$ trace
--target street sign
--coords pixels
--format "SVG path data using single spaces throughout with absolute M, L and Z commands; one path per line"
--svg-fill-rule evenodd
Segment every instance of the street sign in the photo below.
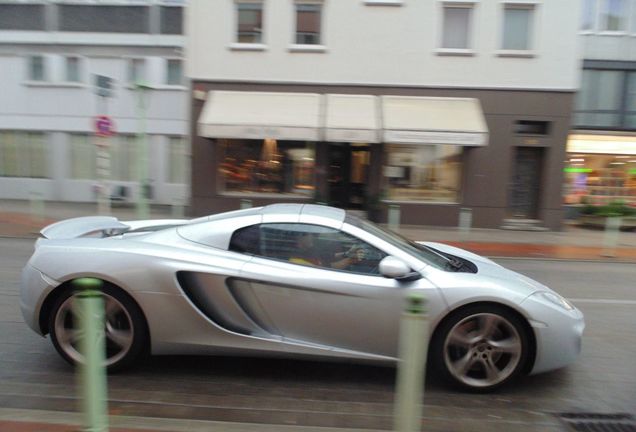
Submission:
M 112 97 L 112 78 L 105 76 L 95 74 L 95 80 L 96 92 L 99 96 L 106 97 Z
M 94 128 L 96 136 L 101 137 L 106 137 L 110 136 L 114 134 L 114 123 L 111 117 L 104 115 L 99 115 L 94 118 Z

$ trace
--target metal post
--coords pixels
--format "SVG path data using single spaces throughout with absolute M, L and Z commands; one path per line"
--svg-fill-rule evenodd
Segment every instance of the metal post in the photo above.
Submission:
M 428 317 L 425 306 L 426 300 L 422 295 L 414 293 L 407 298 L 407 308 L 403 313 L 400 327 L 399 350 L 399 356 L 400 360 L 397 371 L 396 394 L 394 412 L 394 431 L 399 432 L 415 432 L 421 430 L 422 405 L 425 380 L 425 375 L 428 341 Z
M 148 207 L 148 200 L 146 196 L 147 190 L 146 184 L 147 182 L 147 148 L 146 125 L 147 108 L 146 93 L 149 88 L 146 84 L 138 83 L 136 87 L 138 95 L 138 101 L 137 105 L 138 113 L 138 137 L 137 142 L 138 155 L 137 171 L 139 186 L 139 191 L 137 195 L 137 217 L 140 219 L 148 219 L 149 210 Z
M 388 206 L 388 226 L 390 230 L 395 231 L 399 230 L 401 215 L 400 210 L 400 206 L 392 204 Z
M 85 361 L 79 365 L 80 388 L 82 408 L 84 414 L 85 430 L 89 432 L 103 432 L 108 431 L 107 402 L 107 390 L 106 375 L 104 367 L 105 355 L 104 314 L 104 305 L 100 291 L 102 284 L 100 280 L 92 278 L 83 278 L 74 280 L 74 286 L 78 289 L 77 302 L 74 306 L 75 312 L 79 319 L 79 331 L 84 335 L 80 340 L 80 349 Z
M 607 257 L 616 257 L 616 251 L 615 251 L 618 241 L 618 237 L 622 221 L 621 217 L 607 217 L 606 220 L 604 236 L 603 241 L 603 250 L 600 256 Z

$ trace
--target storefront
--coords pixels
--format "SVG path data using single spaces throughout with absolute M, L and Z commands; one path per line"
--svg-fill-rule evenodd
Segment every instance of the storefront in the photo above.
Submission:
M 461 209 L 470 208 L 474 227 L 499 228 L 510 218 L 533 219 L 551 229 L 560 229 L 564 213 L 562 201 L 563 169 L 572 93 L 526 91 L 286 84 L 193 81 L 191 126 L 192 148 L 192 216 L 198 216 L 250 206 L 260 206 L 278 202 L 316 202 L 358 211 L 373 220 L 387 222 L 389 209 L 399 208 L 401 224 L 457 226 Z
M 619 202 L 632 206 L 636 206 L 636 135 L 626 135 L 580 134 L 576 133 L 569 136 L 567 147 L 567 158 L 564 165 L 565 179 L 565 203 L 569 205 L 585 204 L 602 205 Z
M 284 200 L 310 200 L 349 209 L 372 211 L 383 203 L 418 203 L 459 204 L 461 192 L 463 148 L 486 146 L 489 136 L 479 100 L 467 98 L 440 98 L 405 96 L 218 91 L 211 91 L 206 96 L 206 101 L 198 122 L 198 134 L 213 141 L 218 159 L 217 190 L 221 196 L 252 201 L 269 198 Z

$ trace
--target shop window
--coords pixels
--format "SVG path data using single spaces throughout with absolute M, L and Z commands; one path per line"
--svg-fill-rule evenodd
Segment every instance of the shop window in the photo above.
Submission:
M 96 171 L 96 147 L 92 136 L 87 134 L 71 134 L 69 137 L 71 160 L 71 177 L 74 179 L 93 179 L 97 178 Z
M 322 5 L 318 3 L 296 3 L 296 26 L 295 43 L 301 45 L 319 45 L 322 43 L 321 38 L 321 23 Z
M 544 121 L 540 121 L 520 120 L 515 122 L 515 133 L 522 135 L 549 135 L 550 129 L 550 122 Z
M 442 43 L 441 47 L 449 49 L 470 49 L 470 40 L 472 9 L 472 5 L 454 4 L 450 3 L 444 5 Z
M 506 4 L 504 8 L 503 36 L 502 45 L 502 49 L 507 50 L 528 50 L 532 49 L 531 43 L 533 19 L 534 9 L 533 5 Z
M 455 203 L 459 201 L 459 192 L 461 181 L 461 157 L 462 153 L 461 146 L 445 145 L 419 145 L 415 146 L 395 145 L 388 145 L 388 165 L 384 169 L 384 174 L 387 193 L 387 199 L 399 201 L 427 201 L 441 203 Z
M 35 132 L 0 131 L 0 176 L 9 177 L 17 177 L 48 178 L 48 172 L 47 161 L 48 159 L 48 151 L 46 143 L 46 137 L 45 133 Z
M 619 202 L 632 206 L 636 206 L 636 155 L 583 154 L 568 153 L 568 158 L 565 162 L 565 204 L 580 204 L 603 205 Z
M 237 43 L 250 43 L 257 44 L 262 43 L 263 13 L 263 4 L 260 2 L 239 2 L 237 5 Z
M 169 183 L 185 184 L 189 182 L 190 171 L 189 154 L 187 143 L 183 137 L 170 137 L 168 144 L 168 169 L 167 178 Z
M 221 148 L 223 155 L 223 162 L 220 167 L 220 174 L 221 190 L 225 192 L 256 194 L 262 193 L 287 194 L 302 196 L 313 196 L 314 190 L 314 182 L 315 153 L 313 143 L 309 143 L 293 141 L 279 141 L 272 139 L 263 140 L 221 140 Z

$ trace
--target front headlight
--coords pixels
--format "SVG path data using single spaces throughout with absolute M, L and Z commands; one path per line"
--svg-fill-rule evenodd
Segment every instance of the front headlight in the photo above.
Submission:
M 562 307 L 567 310 L 570 311 L 575 309 L 573 305 L 567 300 L 561 296 L 555 293 L 551 292 L 541 292 L 537 293 L 552 303 Z

